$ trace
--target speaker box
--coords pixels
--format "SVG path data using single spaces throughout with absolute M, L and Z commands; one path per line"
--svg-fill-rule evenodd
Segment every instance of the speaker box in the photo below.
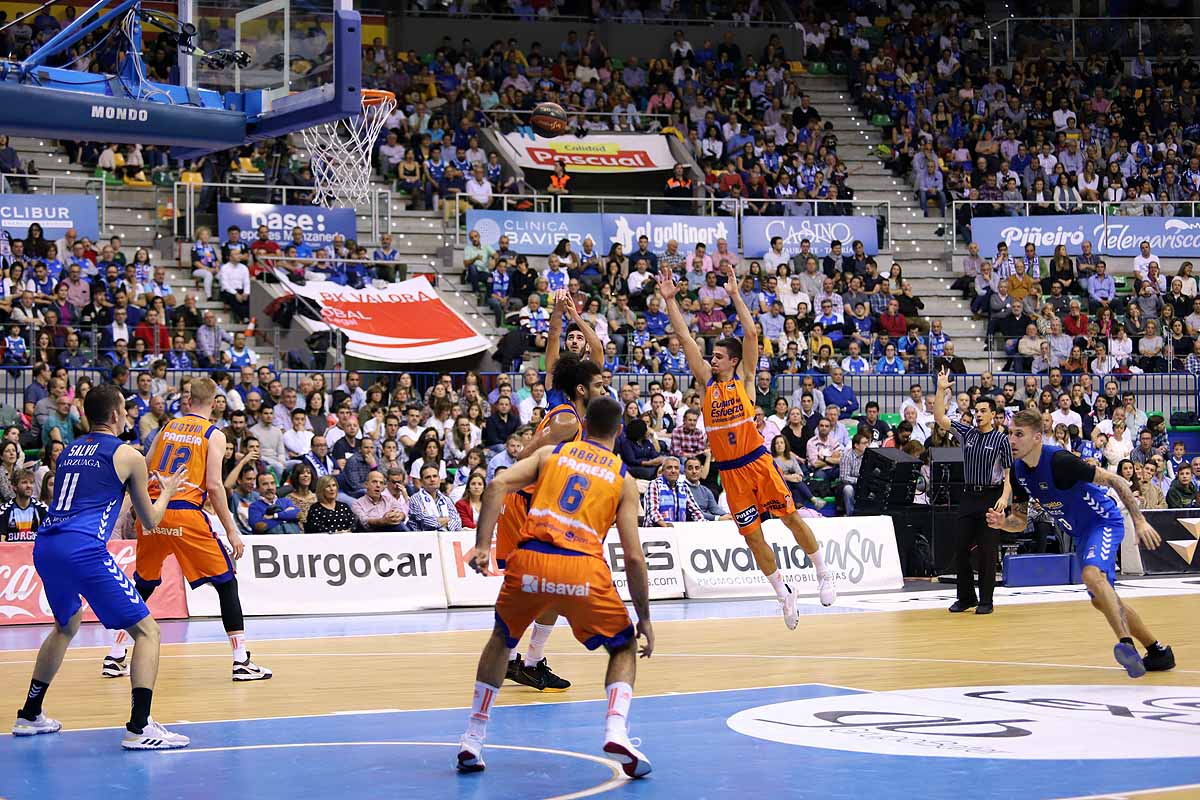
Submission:
M 931 496 L 936 504 L 941 505 L 948 503 L 952 506 L 962 504 L 965 494 L 964 483 L 965 479 L 963 451 L 958 447 L 930 447 L 930 470 Z
M 887 483 L 915 483 L 920 471 L 921 461 L 897 448 L 880 448 L 868 448 L 863 456 L 860 472 L 860 483 L 863 478 L 881 480 Z

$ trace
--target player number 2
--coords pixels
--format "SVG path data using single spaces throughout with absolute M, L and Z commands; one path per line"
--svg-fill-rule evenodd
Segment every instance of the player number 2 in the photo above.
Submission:
M 727 434 L 728 438 L 728 443 L 731 445 L 736 445 L 737 441 L 736 432 L 730 432 Z
M 160 473 L 169 475 L 173 474 L 186 464 L 190 457 L 190 448 L 186 446 L 181 446 L 176 449 L 174 445 L 168 444 L 164 449 L 156 471 Z
M 558 502 L 561 509 L 568 513 L 573 513 L 578 510 L 584 499 L 584 493 L 590 484 L 587 478 L 579 475 L 575 475 L 568 478 Z

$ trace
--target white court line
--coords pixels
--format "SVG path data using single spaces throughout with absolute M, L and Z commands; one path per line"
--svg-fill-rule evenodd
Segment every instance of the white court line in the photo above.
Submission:
M 1043 662 L 872 656 L 777 654 L 722 653 L 672 653 L 656 651 L 654 656 L 659 658 L 736 659 L 763 660 L 831 661 L 974 665 L 979 666 L 1002 666 L 1111 671 L 1124 671 L 1124 667 Z M 376 651 L 348 652 L 316 652 L 264 653 L 270 658 L 302 658 L 357 657 L 376 658 L 479 657 L 477 651 Z M 198 653 L 161 655 L 160 659 L 229 659 L 229 653 Z M 590 652 L 547 651 L 556 658 L 593 657 Z M 17 660 L 13 661 L 0 661 L 0 666 L 33 664 L 36 660 Z M 1200 674 L 1200 670 L 1173 669 L 1169 674 Z M 65 658 L 65 662 L 94 662 L 94 658 Z
M 175 756 L 220 752 L 235 752 L 255 750 L 271 750 L 299 748 L 378 746 L 457 747 L 457 742 L 394 741 L 354 741 L 350 742 L 312 742 L 227 746 L 162 751 L 164 755 Z M 557 749 L 525 746 L 488 744 L 486 749 L 526 752 L 564 756 L 594 762 L 609 768 L 613 777 L 595 786 L 575 792 L 553 796 L 545 800 L 577 800 L 609 791 L 627 782 L 621 769 L 614 761 L 594 755 Z
M 1200 783 L 1177 785 L 1146 789 L 1123 791 L 1119 792 L 1062 798 L 1059 800 L 1120 800 L 1163 792 L 1169 792 L 1193 789 L 1200 789 Z

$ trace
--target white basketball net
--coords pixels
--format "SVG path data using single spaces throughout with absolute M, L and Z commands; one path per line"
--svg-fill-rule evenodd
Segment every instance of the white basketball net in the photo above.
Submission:
M 319 205 L 352 207 L 367 204 L 371 193 L 372 163 L 373 148 L 384 125 L 397 106 L 394 96 L 385 95 L 381 98 L 364 94 L 362 114 L 319 125 L 301 131 L 306 146 L 310 153 L 315 190 L 314 203 Z

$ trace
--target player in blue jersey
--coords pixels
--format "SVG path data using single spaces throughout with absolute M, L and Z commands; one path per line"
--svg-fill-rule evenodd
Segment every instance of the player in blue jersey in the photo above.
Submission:
M 1125 531 L 1121 510 L 1107 491 L 1113 489 L 1130 515 L 1138 540 L 1149 549 L 1157 548 L 1162 540 L 1146 520 L 1128 482 L 1116 474 L 1087 463 L 1068 450 L 1043 444 L 1041 413 L 1027 409 L 1016 414 L 1008 431 L 1014 461 L 1010 477 L 1013 504 L 1010 515 L 995 509 L 986 512 L 989 526 L 1017 533 L 1026 530 L 1029 500 L 1035 501 L 1055 522 L 1075 539 L 1075 555 L 1094 607 L 1103 613 L 1119 640 L 1114 649 L 1115 657 L 1133 679 L 1149 671 L 1171 670 L 1175 665 L 1172 649 L 1159 643 L 1136 612 L 1119 598 L 1114 589 L 1116 556 Z M 1147 650 L 1145 657 L 1140 655 L 1134 643 L 1135 637 Z
M 26 700 L 11 731 L 16 737 L 59 732 L 62 724 L 45 716 L 42 707 L 45 695 L 82 620 L 82 595 L 105 628 L 126 630 L 136 643 L 131 667 L 132 709 L 121 746 L 134 750 L 176 749 L 188 746 L 189 738 L 169 731 L 150 718 L 151 699 L 159 662 L 159 628 L 134 585 L 115 562 L 106 547 L 115 526 L 126 490 L 138 519 L 145 525 L 158 526 L 186 475 L 183 469 L 160 481 L 163 491 L 153 502 L 148 495 L 148 471 L 143 455 L 116 437 L 125 429 L 125 398 L 116 386 L 104 385 L 90 390 L 83 405 L 91 432 L 70 444 L 61 454 L 56 464 L 54 497 L 34 543 L 33 559 L 56 623 L 40 648 Z

